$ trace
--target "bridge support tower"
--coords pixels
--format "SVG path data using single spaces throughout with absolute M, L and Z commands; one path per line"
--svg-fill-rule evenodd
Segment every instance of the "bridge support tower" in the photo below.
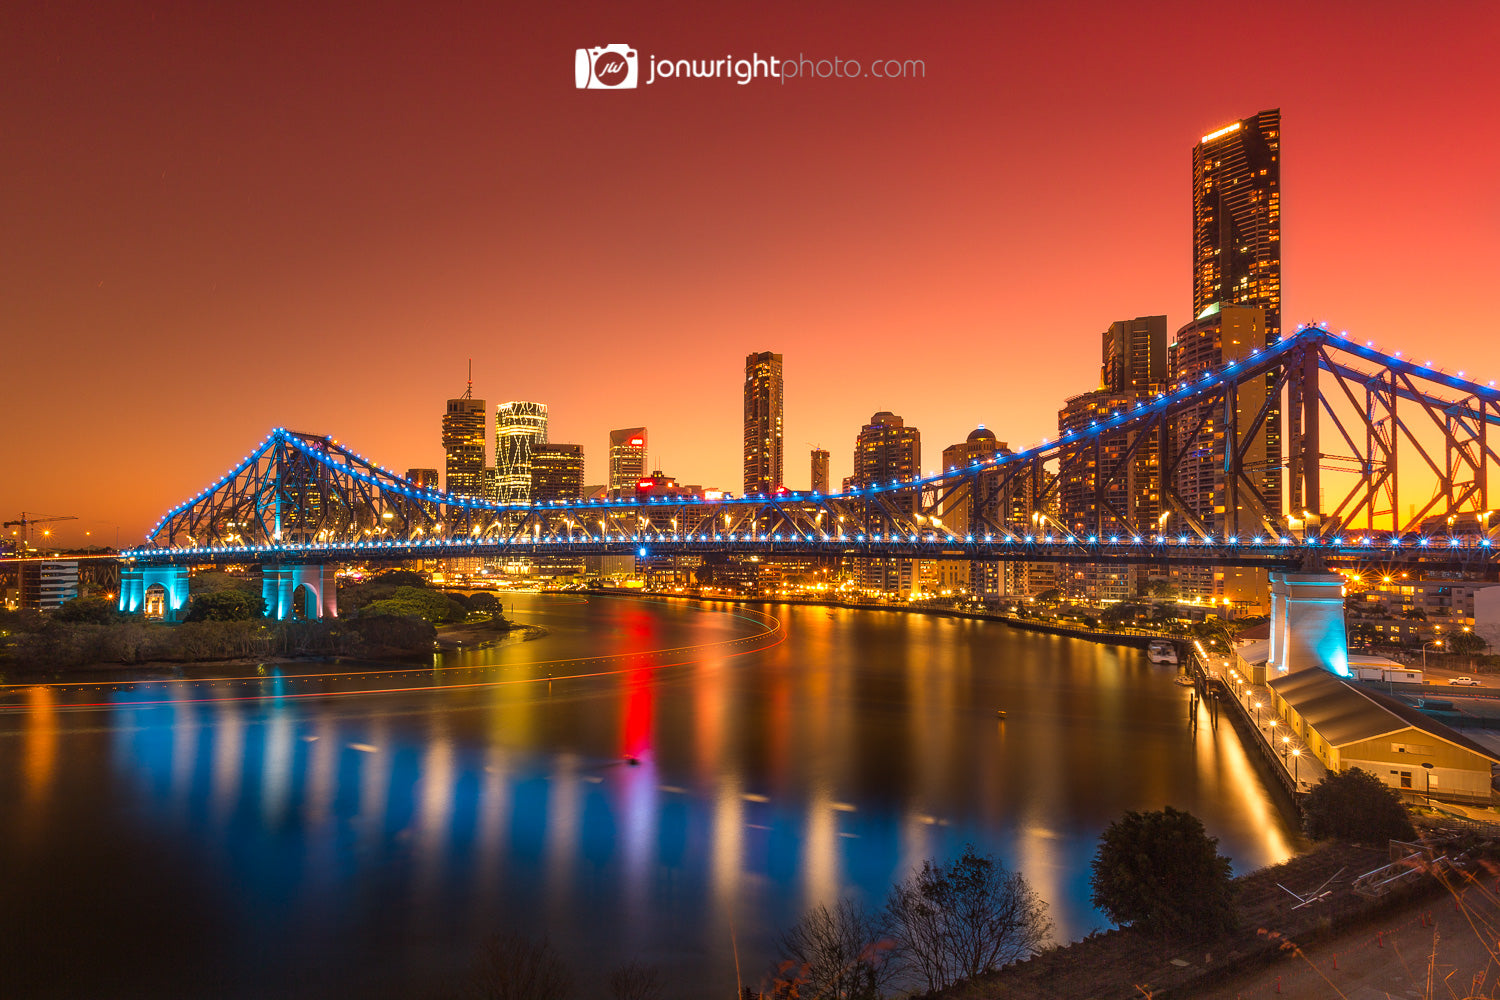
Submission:
M 1271 590 L 1270 651 L 1267 667 L 1268 680 L 1310 667 L 1321 667 L 1340 676 L 1349 676 L 1347 641 L 1341 576 L 1327 573 L 1293 573 L 1274 571 L 1269 574 Z
M 337 588 L 335 568 L 332 564 L 267 564 L 262 567 L 262 593 L 266 606 L 267 616 L 279 620 L 294 618 L 299 596 L 302 601 L 303 616 L 309 620 L 337 616 Z M 303 587 L 307 592 L 299 594 Z
M 173 566 L 122 566 L 121 571 L 118 610 L 123 613 L 142 614 L 159 612 L 163 620 L 175 622 L 182 620 L 186 613 L 189 600 L 189 573 L 187 567 Z

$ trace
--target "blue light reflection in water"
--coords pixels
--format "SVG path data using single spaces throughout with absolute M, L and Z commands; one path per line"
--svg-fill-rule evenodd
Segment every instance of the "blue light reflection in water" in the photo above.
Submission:
M 60 994 L 135 991 L 224 996 L 406 995 L 460 979 L 485 933 L 501 928 L 548 935 L 578 974 L 580 995 L 594 995 L 610 967 L 634 958 L 661 966 L 677 998 L 733 988 L 735 946 L 748 983 L 761 983 L 775 935 L 809 905 L 847 895 L 878 903 L 891 883 L 924 857 L 953 855 L 969 840 L 1021 869 L 1049 902 L 1063 938 L 1103 924 L 1088 902 L 1087 865 L 1100 829 L 1126 809 L 1174 804 L 1199 814 L 1242 870 L 1286 857 L 1295 838 L 1230 731 L 1188 727 L 1185 693 L 1139 652 L 1011 631 L 998 625 L 824 608 L 771 609 L 773 628 L 759 611 L 640 601 L 520 596 L 515 616 L 550 630 L 545 638 L 444 655 L 434 668 L 400 673 L 378 664 L 290 664 L 226 682 L 209 666 L 183 680 L 5 690 L 0 714 L 0 814 L 18 818 L 0 829 L 0 849 L 20 873 L 0 907 L 0 932 L 41 968 L 66 969 Z

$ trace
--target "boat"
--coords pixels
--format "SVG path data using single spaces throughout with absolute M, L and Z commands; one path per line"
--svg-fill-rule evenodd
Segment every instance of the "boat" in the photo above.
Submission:
M 1148 658 L 1154 663 L 1178 664 L 1176 644 L 1169 640 L 1157 639 L 1150 642 L 1147 650 Z
M 1006 711 L 1002 709 L 1001 710 L 997 710 L 996 715 L 998 719 L 1004 720 L 1006 717 Z
M 1183 686 L 1194 686 L 1195 682 L 1192 677 L 1185 675 L 1179 675 L 1174 678 L 1174 683 Z

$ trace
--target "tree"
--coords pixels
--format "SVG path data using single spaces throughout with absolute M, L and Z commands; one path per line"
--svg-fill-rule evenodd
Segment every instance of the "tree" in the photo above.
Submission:
M 201 594 L 214 593 L 229 590 L 239 590 L 255 596 L 258 592 L 256 581 L 247 575 L 230 573 L 222 570 L 202 570 L 192 574 L 190 581 L 190 589 L 193 594 Z
M 614 970 L 609 977 L 612 1000 L 660 1000 L 663 988 L 659 971 L 655 966 L 645 965 L 632 961 Z
M 875 916 L 845 897 L 831 909 L 821 904 L 812 908 L 792 928 L 781 935 L 775 979 L 777 991 L 787 991 L 795 985 L 797 996 L 815 1000 L 876 1000 L 896 967 L 890 960 L 894 946 Z
M 513 933 L 493 934 L 483 946 L 474 975 L 475 994 L 485 1000 L 563 1000 L 571 995 L 572 981 L 567 968 L 546 939 L 535 942 Z
M 1489 644 L 1487 640 L 1472 632 L 1459 632 L 1452 635 L 1446 642 L 1447 649 L 1452 653 L 1469 655 L 1481 653 L 1488 648 Z
M 1178 596 L 1178 587 L 1168 580 L 1160 579 L 1154 579 L 1147 583 L 1145 591 L 1146 595 L 1155 600 L 1174 601 Z
M 102 597 L 77 597 L 63 603 L 54 614 L 55 621 L 76 624 L 87 624 L 106 625 L 114 623 L 118 617 L 117 609 L 114 602 Z
M 1092 901 L 1117 925 L 1132 924 L 1164 936 L 1188 939 L 1211 936 L 1234 929 L 1237 923 L 1229 859 L 1217 853 L 1217 838 L 1210 837 L 1197 817 L 1169 806 L 1157 812 L 1128 812 L 1104 831 L 1092 865 Z
M 192 599 L 185 620 L 189 622 L 212 621 L 244 621 L 265 617 L 265 600 L 238 590 L 225 590 L 199 595 Z
M 370 602 L 360 609 L 359 614 L 365 616 L 392 615 L 406 617 L 419 617 L 435 624 L 462 620 L 468 612 L 463 604 L 446 595 L 423 588 L 402 586 L 396 588 L 389 598 Z
M 1032 955 L 1042 948 L 1051 927 L 1046 904 L 1019 872 L 1010 872 L 998 858 L 976 854 L 972 845 L 967 845 L 962 856 L 944 867 L 925 860 L 922 867 L 893 888 L 885 909 L 907 973 L 929 991 L 944 989 L 961 979 L 971 978 Z
M 1399 617 L 1408 620 L 1427 621 L 1427 615 L 1419 608 L 1412 607 L 1404 609 Z
M 467 595 L 462 599 L 468 611 L 493 615 L 501 613 L 503 609 L 502 603 L 494 593 L 480 591 Z
M 1415 832 L 1410 816 L 1395 792 L 1368 771 L 1356 767 L 1327 775 L 1303 800 L 1303 827 L 1307 835 L 1314 840 L 1331 839 L 1367 842 L 1413 839 Z

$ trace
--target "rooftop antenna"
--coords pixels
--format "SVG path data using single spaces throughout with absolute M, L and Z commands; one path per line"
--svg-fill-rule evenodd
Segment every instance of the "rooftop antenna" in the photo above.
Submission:
M 472 399 L 472 358 L 468 360 L 468 377 L 467 386 L 463 398 L 468 399 Z

